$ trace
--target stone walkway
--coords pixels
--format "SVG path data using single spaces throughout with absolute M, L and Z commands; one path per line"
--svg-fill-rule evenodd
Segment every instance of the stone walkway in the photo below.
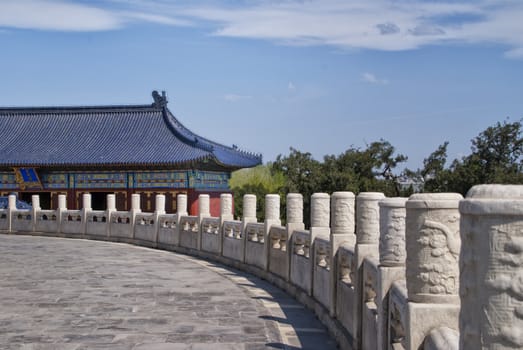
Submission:
M 52 350 L 111 349 L 118 350 L 251 349 L 336 349 L 336 345 L 313 314 L 277 288 L 262 280 L 225 267 L 184 255 L 114 243 L 44 237 L 0 235 L 0 349 Z

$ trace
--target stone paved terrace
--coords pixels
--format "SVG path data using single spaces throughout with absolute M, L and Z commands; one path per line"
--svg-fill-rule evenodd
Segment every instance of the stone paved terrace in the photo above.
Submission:
M 68 350 L 93 349 L 135 350 L 202 349 L 335 349 L 336 345 L 325 329 L 310 311 L 277 288 L 260 279 L 232 269 L 184 255 L 123 244 L 95 241 L 45 237 L 4 235 L 0 234 L 0 349 Z

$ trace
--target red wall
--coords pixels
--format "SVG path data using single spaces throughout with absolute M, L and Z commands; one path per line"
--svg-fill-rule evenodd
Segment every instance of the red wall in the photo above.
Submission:
M 201 191 L 189 190 L 188 197 L 188 207 L 189 215 L 198 215 L 198 196 L 201 194 L 208 194 L 210 197 L 210 210 L 211 216 L 216 217 L 220 216 L 220 195 L 223 193 L 232 193 L 228 191 L 218 192 L 211 192 Z

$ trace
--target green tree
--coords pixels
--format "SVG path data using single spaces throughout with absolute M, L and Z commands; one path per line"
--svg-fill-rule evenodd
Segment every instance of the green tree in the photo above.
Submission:
M 389 196 L 399 196 L 398 178 L 392 171 L 402 162 L 406 161 L 407 157 L 401 154 L 395 155 L 395 148 L 387 141 L 381 140 L 372 143 L 362 150 L 357 148 L 352 147 L 337 157 L 333 156 L 326 156 L 322 165 L 324 175 L 322 189 L 327 192 L 331 192 L 343 190 L 350 191 L 356 193 L 367 191 L 380 191 L 384 192 Z
M 313 193 L 322 191 L 320 185 L 322 181 L 323 174 L 321 164 L 313 158 L 311 154 L 307 152 L 301 152 L 291 147 L 289 156 L 278 155 L 275 162 L 271 165 L 273 174 L 282 174 L 285 180 L 281 195 L 283 202 L 287 193 L 300 193 L 303 195 L 304 207 L 304 220 L 307 227 L 310 219 L 310 198 Z M 282 204 L 282 212 L 285 213 L 285 203 Z
M 424 183 L 424 192 L 456 192 L 466 195 L 467 191 L 474 185 L 495 183 L 504 184 L 523 184 L 523 153 L 522 120 L 511 122 L 506 119 L 503 123 L 499 122 L 483 131 L 478 136 L 471 140 L 471 154 L 460 159 L 455 159 L 448 168 L 444 168 L 447 160 L 447 141 L 424 160 L 424 169 L 417 171 Z
M 310 197 L 317 192 L 351 191 L 357 193 L 364 191 L 381 191 L 390 196 L 399 195 L 397 176 L 392 173 L 396 166 L 406 160 L 407 156 L 395 154 L 395 148 L 388 142 L 383 140 L 372 143 L 363 149 L 351 147 L 339 156 L 329 155 L 324 157 L 323 163 L 313 159 L 310 153 L 303 153 L 291 147 L 289 156 L 279 155 L 273 165 L 273 171 L 284 174 L 285 184 L 283 188 L 284 193 L 295 192 L 302 193 L 304 200 L 304 217 L 305 225 L 309 226 L 310 216 Z

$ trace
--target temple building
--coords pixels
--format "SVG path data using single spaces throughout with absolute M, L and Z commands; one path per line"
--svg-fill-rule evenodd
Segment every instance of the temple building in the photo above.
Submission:
M 6 108 L 0 108 L 0 195 L 5 196 L 16 191 L 21 200 L 30 201 L 32 194 L 39 194 L 42 208 L 56 209 L 59 194 L 66 194 L 68 209 L 80 209 L 82 193 L 91 193 L 93 210 L 105 210 L 106 194 L 115 193 L 117 210 L 130 210 L 132 193 L 141 194 L 141 210 L 154 211 L 155 194 L 164 194 L 166 198 L 166 212 L 176 212 L 176 194 L 184 193 L 188 195 L 190 214 L 196 214 L 198 194 L 211 194 L 211 214 L 218 215 L 219 193 L 229 190 L 228 183 L 232 171 L 261 164 L 261 155 L 246 152 L 211 141 L 195 134 L 182 125 L 168 109 L 165 94 L 153 91 L 153 104 L 148 105 Z

